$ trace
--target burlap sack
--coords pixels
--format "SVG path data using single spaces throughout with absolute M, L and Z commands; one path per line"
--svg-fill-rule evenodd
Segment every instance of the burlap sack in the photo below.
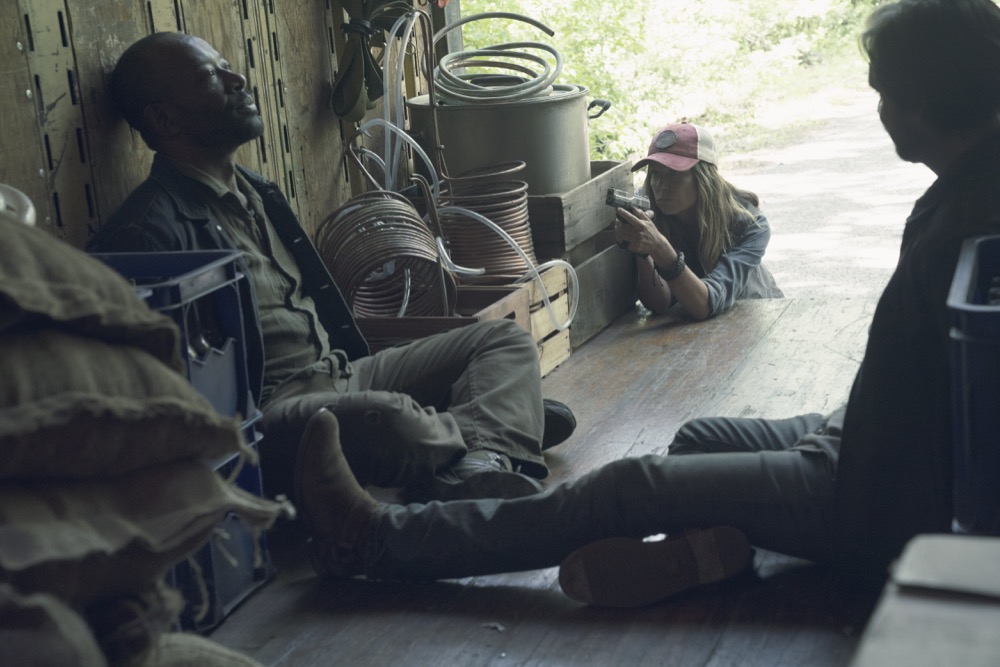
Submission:
M 140 348 L 108 343 L 55 330 L 0 334 L 0 480 L 75 478 L 120 474 L 167 462 L 193 458 L 216 458 L 239 450 L 251 457 L 235 420 L 220 416 L 184 377 Z
M 290 505 L 261 499 L 226 482 L 208 466 L 193 460 L 160 465 L 117 477 L 63 482 L 5 483 L 0 487 L 0 577 L 23 593 L 46 592 L 80 608 L 104 600 L 146 591 L 172 566 L 204 544 L 217 524 L 230 512 L 244 518 L 251 526 L 264 531 L 284 512 L 291 512 Z
M 180 353 L 180 332 L 170 318 L 149 308 L 126 279 L 104 264 L 41 229 L 0 220 L 0 333 L 25 326 L 56 325 L 63 330 L 116 343 L 122 343 L 143 348 L 177 370 L 183 369 Z

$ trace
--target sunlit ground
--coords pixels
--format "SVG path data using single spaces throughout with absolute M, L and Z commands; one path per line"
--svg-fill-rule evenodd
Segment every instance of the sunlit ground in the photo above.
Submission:
M 772 237 L 765 260 L 787 296 L 878 296 L 895 266 L 904 222 L 916 200 L 935 178 L 926 167 L 900 161 L 876 114 L 877 97 L 870 89 L 821 93 L 768 111 L 779 125 L 783 114 L 788 117 L 807 115 L 823 121 L 787 146 L 757 150 L 747 154 L 724 156 L 721 169 L 735 185 L 757 192 L 772 228 Z

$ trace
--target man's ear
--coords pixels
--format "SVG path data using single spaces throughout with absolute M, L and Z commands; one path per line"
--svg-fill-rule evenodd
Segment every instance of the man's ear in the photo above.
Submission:
M 151 103 L 144 108 L 143 115 L 148 128 L 156 135 L 167 137 L 176 135 L 180 132 L 180 128 L 175 121 L 170 109 L 163 103 Z

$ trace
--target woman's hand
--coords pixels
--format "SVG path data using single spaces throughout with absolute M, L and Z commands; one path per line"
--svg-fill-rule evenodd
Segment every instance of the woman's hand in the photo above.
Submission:
M 618 207 L 615 225 L 615 235 L 617 243 L 634 254 L 642 256 L 647 256 L 666 247 L 671 247 L 668 240 L 659 231 L 656 227 L 649 212 L 643 212 L 636 209 L 630 210 Z
M 636 255 L 637 285 L 639 298 L 645 307 L 655 314 L 665 314 L 671 305 L 672 299 L 670 288 L 657 274 L 651 255 L 654 251 L 665 247 L 673 251 L 668 240 L 658 230 L 652 220 L 651 214 L 635 209 L 618 208 L 615 229 L 616 242 L 622 247 Z
M 629 209 L 620 208 L 616 209 L 618 216 L 615 222 L 615 240 L 621 246 L 630 252 L 644 257 L 664 248 L 671 248 L 670 243 L 667 239 L 656 227 L 650 214 L 635 208 Z
M 656 267 L 670 267 L 678 260 L 678 253 L 670 242 L 655 226 L 651 213 L 618 208 L 615 226 L 616 242 L 638 257 L 636 262 L 639 298 L 645 307 L 655 314 L 662 314 L 667 312 L 675 300 L 680 303 L 691 317 L 697 320 L 705 319 L 708 315 L 708 291 L 705 283 L 688 268 L 668 284 L 659 274 Z

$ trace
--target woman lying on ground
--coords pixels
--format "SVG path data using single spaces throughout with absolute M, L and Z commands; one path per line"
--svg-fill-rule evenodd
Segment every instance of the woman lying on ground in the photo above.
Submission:
M 647 157 L 637 162 L 632 171 L 647 168 L 644 191 L 650 202 L 651 211 L 617 208 L 616 241 L 635 255 L 640 302 L 655 314 L 663 314 L 677 302 L 694 319 L 703 320 L 728 310 L 738 298 L 779 298 L 784 295 L 761 260 L 771 236 L 768 221 L 758 209 L 759 199 L 754 193 L 735 188 L 718 173 L 713 139 L 706 129 L 686 123 L 665 126 L 656 131 L 649 147 Z

